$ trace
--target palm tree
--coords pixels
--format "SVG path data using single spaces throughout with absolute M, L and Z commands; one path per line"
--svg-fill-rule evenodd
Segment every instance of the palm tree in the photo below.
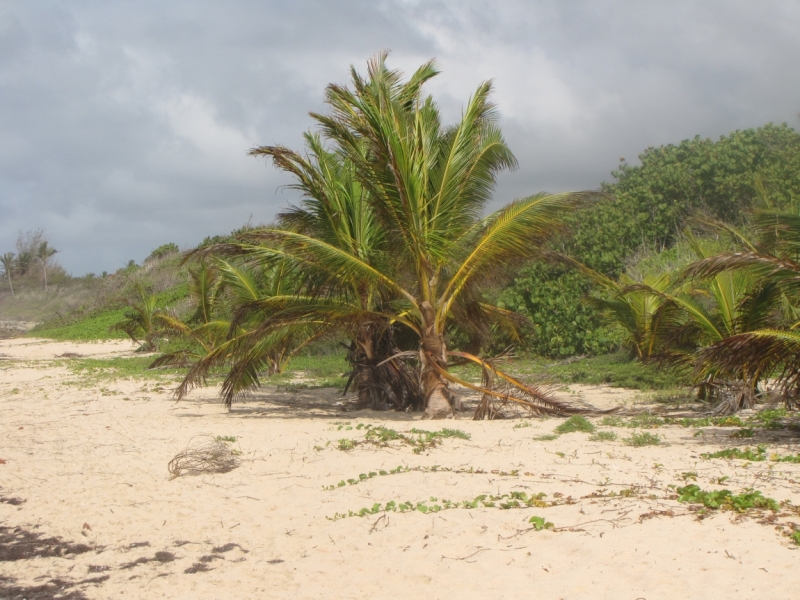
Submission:
M 122 331 L 128 335 L 134 343 L 144 342 L 143 347 L 147 352 L 156 350 L 155 341 L 159 334 L 157 317 L 159 313 L 157 306 L 157 299 L 156 295 L 149 293 L 142 284 L 137 284 L 136 289 L 138 298 L 130 303 L 123 320 L 111 326 L 110 331 Z
M 15 253 L 9 252 L 0 256 L 0 263 L 2 264 L 4 271 L 4 275 L 8 280 L 12 295 L 14 295 L 14 291 L 12 281 L 12 272 L 15 264 L 14 261 Z
M 34 260 L 33 254 L 30 251 L 26 250 L 24 251 L 19 251 L 16 260 L 16 267 L 17 273 L 21 276 L 26 275 L 30 269 Z
M 47 273 L 47 269 L 48 263 L 51 257 L 59 251 L 49 246 L 48 242 L 46 240 L 41 242 L 36 251 L 36 258 L 41 262 L 43 270 L 45 288 L 46 292 L 48 288 Z
M 646 276 L 640 283 L 624 273 L 617 282 L 597 273 L 593 273 L 594 281 L 606 288 L 611 295 L 605 298 L 589 296 L 588 301 L 604 313 L 613 322 L 621 326 L 626 332 L 626 337 L 622 344 L 630 349 L 633 355 L 641 362 L 648 362 L 663 350 L 664 335 L 664 325 L 674 311 L 666 293 L 672 283 L 671 273 L 666 273 L 656 276 Z M 589 269 L 583 269 L 585 274 Z
M 529 259 L 544 256 L 543 244 L 564 229 L 563 216 L 582 198 L 581 194 L 539 194 L 514 202 L 486 217 L 481 217 L 494 189 L 497 173 L 517 165 L 499 130 L 495 107 L 490 101 L 491 83 L 482 84 L 470 100 L 459 123 L 448 128 L 442 124 L 440 112 L 432 97 L 422 98 L 421 86 L 438 73 L 431 61 L 422 66 L 404 83 L 399 72 L 387 69 L 383 53 L 370 61 L 367 79 L 352 70 L 353 90 L 337 85 L 328 86 L 325 99 L 332 111 L 327 115 L 313 114 L 326 138 L 363 189 L 386 248 L 386 259 L 379 265 L 357 251 L 301 230 L 270 228 L 248 232 L 241 243 L 228 246 L 227 250 L 267 264 L 285 261 L 313 281 L 312 294 L 277 305 L 263 326 L 274 328 L 292 326 L 314 320 L 331 327 L 355 327 L 361 322 L 386 320 L 406 326 L 419 339 L 419 350 L 395 355 L 393 361 L 416 356 L 421 366 L 421 388 L 427 418 L 442 418 L 452 414 L 454 399 L 448 383 L 456 382 L 504 402 L 515 402 L 533 411 L 568 413 L 570 409 L 499 370 L 495 365 L 468 353 L 448 350 L 446 337 L 456 318 L 478 330 L 492 317 L 507 318 L 511 315 L 484 302 L 479 288 L 502 281 L 511 269 Z M 449 373 L 447 359 L 451 357 L 476 363 L 492 376 L 515 388 L 514 393 L 472 384 Z M 286 153 L 274 147 L 261 147 L 251 152 L 276 157 Z M 369 298 L 369 304 L 359 303 L 356 298 Z
M 266 367 L 270 374 L 281 369 L 285 361 L 298 348 L 291 349 L 285 344 L 290 338 L 302 345 L 327 333 L 332 323 L 312 318 L 300 318 L 276 337 L 271 322 L 263 329 L 258 325 L 278 309 L 286 309 L 289 301 L 297 311 L 309 302 L 316 310 L 322 310 L 320 295 L 329 295 L 325 280 L 317 274 L 298 275 L 288 260 L 266 266 L 258 253 L 250 252 L 246 246 L 231 245 L 212 248 L 216 254 L 245 255 L 243 263 L 253 270 L 242 270 L 225 261 L 217 261 L 230 276 L 227 282 L 235 293 L 233 297 L 235 327 L 250 321 L 225 348 L 237 347 L 236 356 L 225 356 L 222 349 L 208 355 L 194 367 L 180 393 L 193 385 L 191 378 L 202 379 L 209 368 L 229 359 L 233 366 L 224 385 L 226 403 L 258 381 L 254 375 L 236 379 L 239 372 L 255 373 Z M 376 222 L 364 188 L 355 178 L 352 167 L 333 152 L 327 151 L 318 135 L 307 134 L 305 157 L 284 147 L 263 148 L 252 153 L 270 157 L 275 165 L 295 176 L 297 182 L 289 186 L 303 192 L 301 204 L 281 213 L 278 218 L 279 228 L 303 233 L 353 254 L 379 269 L 387 269 L 390 258 L 383 235 Z M 385 317 L 373 313 L 352 326 L 348 358 L 352 368 L 347 388 L 352 384 L 359 394 L 359 404 L 376 408 L 387 405 L 402 409 L 418 407 L 421 399 L 413 391 L 416 372 L 405 363 L 383 362 L 397 351 L 394 341 L 394 325 Z M 325 310 L 374 310 L 383 300 L 364 286 L 354 285 L 337 290 L 335 307 L 329 303 Z M 279 342 L 280 350 L 263 343 L 264 335 Z M 257 273 L 261 273 L 245 285 L 244 273 Z
M 226 339 L 230 326 L 229 320 L 214 319 L 224 287 L 218 269 L 203 259 L 197 267 L 189 270 L 189 293 L 196 306 L 194 313 L 186 322 L 167 312 L 156 312 L 153 316 L 153 321 L 162 329 L 178 335 L 199 348 L 185 348 L 160 356 L 149 367 L 156 368 L 167 366 L 190 366 L 207 355 Z
M 766 327 L 763 321 L 760 326 L 742 330 L 711 345 L 699 353 L 696 368 L 698 375 L 716 371 L 738 374 L 748 380 L 752 392 L 759 381 L 771 378 L 788 406 L 794 405 L 800 392 L 800 320 L 797 307 L 800 293 L 800 202 L 782 209 L 774 207 L 766 201 L 766 206 L 753 210 L 752 221 L 760 242 L 754 243 L 739 235 L 736 240 L 743 251 L 724 253 L 704 258 L 691 265 L 687 272 L 690 277 L 705 278 L 734 274 L 747 276 L 758 282 L 762 289 L 770 291 L 780 303 L 784 327 Z

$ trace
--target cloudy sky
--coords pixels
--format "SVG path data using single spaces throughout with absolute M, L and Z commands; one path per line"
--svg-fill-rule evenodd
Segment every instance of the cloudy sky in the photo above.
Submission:
M 296 0 L 159 1 L 69 0 L 0 0 L 0 252 L 12 251 L 18 232 L 45 227 L 64 267 L 75 275 L 114 270 L 133 258 L 139 263 L 154 247 L 169 241 L 188 248 L 207 235 L 226 233 L 248 221 L 266 223 L 295 196 L 281 187 L 289 180 L 264 162 L 245 156 L 252 146 L 279 143 L 299 148 L 302 132 L 313 125 L 307 111 L 324 109 L 321 100 L 327 82 L 346 82 L 351 63 L 363 71 L 366 58 L 383 49 L 391 49 L 390 65 L 409 71 L 434 56 L 443 72 L 429 88 L 450 121 L 457 118 L 466 99 L 482 80 L 493 79 L 505 134 L 520 163 L 520 170 L 502 176 L 496 195 L 497 204 L 539 191 L 597 188 L 624 155 L 631 163 L 643 149 L 699 135 L 712 137 L 774 121 L 800 126 L 800 76 L 796 70 L 800 47 L 800 2 L 761 0 L 650 1 Z

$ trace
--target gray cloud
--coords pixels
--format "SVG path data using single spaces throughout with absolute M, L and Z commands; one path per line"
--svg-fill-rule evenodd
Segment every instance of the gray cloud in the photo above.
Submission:
M 306 112 L 320 109 L 325 84 L 346 81 L 350 63 L 362 68 L 366 58 L 382 48 L 392 48 L 392 64 L 409 71 L 435 55 L 444 73 L 429 87 L 450 119 L 455 119 L 469 96 L 481 80 L 493 78 L 505 133 L 521 164 L 519 171 L 503 175 L 496 195 L 498 203 L 537 191 L 596 188 L 624 155 L 630 160 L 648 146 L 678 141 L 696 134 L 713 137 L 770 121 L 796 123 L 800 89 L 793 62 L 800 52 L 800 8 L 795 2 L 575 2 L 507 0 L 501 3 L 408 0 L 313 2 L 23 2 L 0 2 L 0 250 L 11 250 L 18 231 L 46 227 L 66 269 L 76 272 L 113 270 L 131 258 L 141 260 L 153 247 L 171 240 L 188 247 L 207 235 L 227 232 L 248 219 L 265 223 L 295 196 L 278 190 L 287 178 L 244 154 L 254 145 L 278 142 L 298 147 L 301 133 L 312 124 Z

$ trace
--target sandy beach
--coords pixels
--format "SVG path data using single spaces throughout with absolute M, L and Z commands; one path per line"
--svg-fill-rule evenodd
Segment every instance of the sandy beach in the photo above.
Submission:
M 421 421 L 419 415 L 368 411 L 342 412 L 337 390 L 264 391 L 226 411 L 213 388 L 197 390 L 178 404 L 172 399 L 172 380 L 93 378 L 69 368 L 69 360 L 134 356 L 130 342 L 65 343 L 25 338 L 0 341 L 0 597 L 7 598 L 417 598 L 647 598 L 795 598 L 800 582 L 798 546 L 783 534 L 797 513 L 707 511 L 678 502 L 673 487 L 694 483 L 705 489 L 758 490 L 768 497 L 800 505 L 800 464 L 701 458 L 701 454 L 733 446 L 767 444 L 771 453 L 797 454 L 797 439 L 782 431 L 759 431 L 756 439 L 731 439 L 734 428 L 659 427 L 659 446 L 630 447 L 621 440 L 633 430 L 603 426 L 619 434 L 617 441 L 591 441 L 587 433 L 570 433 L 542 442 L 563 419 Z M 190 444 L 220 438 L 227 441 L 241 465 L 229 472 L 170 478 L 167 463 Z M 446 438 L 418 452 L 402 440 L 380 445 L 365 442 L 367 430 L 382 426 L 410 436 L 412 427 L 431 432 L 450 427 L 467 433 L 470 439 Z M 423 502 L 432 507 L 474 499 L 480 495 L 501 497 L 490 507 L 370 512 L 375 504 Z M 588 402 L 605 408 L 633 400 L 633 391 L 572 386 Z M 514 494 L 541 495 L 539 506 L 502 508 Z M 540 515 L 554 527 L 537 530 L 528 520 Z M 367 516 L 336 517 L 368 508 Z

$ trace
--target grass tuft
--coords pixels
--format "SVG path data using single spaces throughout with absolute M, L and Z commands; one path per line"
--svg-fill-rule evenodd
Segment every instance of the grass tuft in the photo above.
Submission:
M 589 437 L 590 441 L 614 441 L 618 439 L 617 433 L 610 431 L 600 431 Z
M 657 435 L 652 434 L 648 432 L 644 432 L 640 433 L 634 433 L 623 441 L 628 445 L 635 447 L 640 447 L 654 445 L 659 445 L 661 442 L 661 438 Z
M 559 434 L 563 434 L 577 432 L 593 433 L 595 430 L 595 426 L 583 416 L 578 415 L 574 415 L 553 430 Z

